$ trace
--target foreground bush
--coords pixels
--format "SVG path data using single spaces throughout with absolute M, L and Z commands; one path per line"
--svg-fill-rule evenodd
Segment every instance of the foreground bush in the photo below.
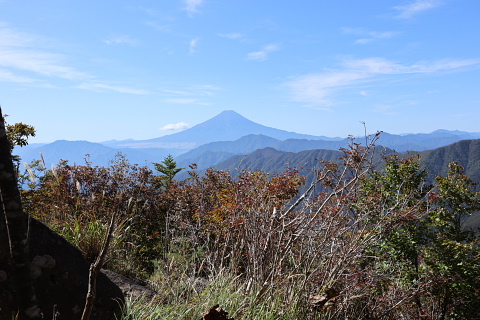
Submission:
M 71 165 L 66 161 L 62 161 L 50 170 L 45 169 L 42 162 L 38 161 L 30 166 L 24 181 L 29 186 L 23 190 L 24 204 L 28 213 L 46 223 L 82 250 L 87 258 L 93 261 L 99 252 L 112 215 L 115 211 L 117 215 L 116 229 L 114 236 L 111 258 L 107 266 L 124 273 L 142 272 L 153 268 L 152 260 L 157 258 L 165 223 L 162 207 L 161 193 L 159 189 L 160 179 L 149 168 L 130 164 L 125 157 L 120 154 L 112 162 L 109 168 L 93 166 L 87 161 L 85 165 Z
M 61 164 L 54 170 L 48 170 L 24 195 L 30 210 L 72 240 L 80 234 L 93 238 L 113 211 L 120 213 L 122 223 L 118 235 L 124 236 L 111 255 L 122 258 L 111 261 L 110 267 L 125 273 L 139 272 L 160 294 L 155 305 L 133 303 L 126 312 L 125 319 L 195 319 L 217 302 L 237 319 L 474 319 L 480 312 L 480 262 L 476 232 L 461 227 L 466 218 L 480 208 L 480 202 L 462 168 L 453 163 L 447 177 L 438 177 L 434 186 L 426 185 L 417 159 L 386 158 L 382 169 L 372 162 L 376 135 L 367 147 L 353 142 L 337 163 L 321 162 L 316 170 L 316 178 L 311 185 L 304 185 L 305 180 L 295 169 L 288 169 L 284 174 L 272 176 L 263 172 L 242 171 L 235 179 L 227 172 L 210 169 L 202 177 L 191 172 L 191 178 L 182 182 L 160 179 L 147 169 L 129 165 L 122 157 L 109 168 Z M 125 266 L 124 259 L 130 259 L 131 265 Z

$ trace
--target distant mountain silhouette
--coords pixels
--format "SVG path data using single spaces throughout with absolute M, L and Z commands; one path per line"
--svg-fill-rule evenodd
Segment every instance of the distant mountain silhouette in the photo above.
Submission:
M 221 141 L 208 143 L 182 154 L 176 158 L 183 168 L 192 163 L 197 163 L 200 169 L 207 168 L 227 159 L 228 156 L 235 155 L 247 155 L 258 149 L 270 147 L 280 151 L 297 152 L 319 149 L 336 150 L 347 147 L 351 140 L 349 139 L 336 140 L 332 141 L 303 139 L 290 139 L 282 140 L 260 135 L 251 134 L 234 141 Z M 434 149 L 460 141 L 465 137 L 476 136 L 480 138 L 480 134 L 476 133 L 469 133 L 457 131 L 438 130 L 429 134 L 419 134 L 397 135 L 390 134 L 385 132 L 381 134 L 377 144 L 399 152 L 413 151 L 418 152 Z M 208 153 L 209 157 L 203 157 L 203 153 Z M 358 142 L 363 142 L 363 139 L 359 139 Z
M 246 155 L 236 155 L 216 164 L 211 167 L 221 170 L 229 171 L 235 177 L 241 170 L 259 170 L 274 174 L 279 174 L 284 173 L 287 167 L 297 169 L 301 175 L 307 177 L 310 182 L 314 174 L 314 170 L 319 168 L 321 160 L 336 162 L 341 162 L 340 158 L 343 156 L 343 152 L 336 150 L 317 149 L 313 150 L 306 150 L 299 152 L 290 152 L 277 150 L 271 147 L 260 149 Z M 376 147 L 373 161 L 379 165 L 382 163 L 382 155 L 393 154 L 392 150 L 382 147 Z M 188 176 L 187 172 L 181 172 L 177 179 L 186 179 Z M 205 172 L 206 168 L 197 169 L 197 173 L 201 175 Z
M 474 139 L 470 140 L 464 140 L 445 146 L 431 150 L 425 151 L 420 153 L 421 157 L 422 167 L 426 169 L 428 173 L 428 180 L 433 181 L 434 177 L 439 174 L 445 176 L 448 172 L 448 164 L 452 162 L 457 162 L 465 169 L 465 173 L 474 181 L 480 183 L 480 139 Z
M 281 140 L 293 138 L 300 139 L 317 139 L 334 140 L 337 138 L 332 138 L 302 134 L 287 131 L 273 128 L 258 124 L 250 120 L 231 110 L 227 110 L 222 112 L 216 116 L 189 129 L 169 135 L 147 140 L 139 140 L 133 141 L 129 140 L 121 141 L 108 141 L 109 146 L 122 147 L 142 148 L 147 147 L 192 149 L 207 143 L 219 141 L 232 141 L 251 134 L 262 135 Z
M 294 133 L 261 125 L 249 120 L 233 111 L 224 111 L 218 115 L 185 131 L 157 138 L 146 140 L 134 140 L 130 139 L 121 141 L 113 140 L 104 142 L 100 144 L 84 141 L 58 141 L 48 144 L 35 144 L 22 148 L 16 148 L 15 153 L 21 156 L 24 161 L 29 162 L 34 159 L 39 159 L 41 151 L 49 164 L 56 163 L 61 159 L 68 160 L 72 163 L 84 163 L 85 154 L 89 154 L 93 165 L 106 166 L 116 153 L 121 152 L 126 155 L 130 162 L 144 165 L 162 161 L 169 153 L 175 157 L 180 167 L 186 167 L 193 163 L 197 163 L 200 169 L 213 166 L 236 155 L 245 155 L 250 154 L 256 150 L 270 147 L 280 151 L 292 152 L 297 153 L 301 151 L 323 149 L 336 151 L 348 145 L 350 139 L 331 138 Z M 413 134 L 395 135 L 387 133 L 382 133 L 377 144 L 384 146 L 399 152 L 410 150 L 418 152 L 439 148 L 465 139 L 480 138 L 480 133 L 471 133 L 459 131 L 450 131 L 441 129 L 428 134 Z M 358 140 L 363 143 L 363 138 Z
M 330 161 L 338 161 L 342 155 L 341 151 L 319 149 L 296 152 L 281 151 L 270 147 L 260 149 L 245 155 L 236 155 L 214 165 L 215 168 L 222 170 L 227 170 L 235 174 L 240 170 L 261 170 L 272 173 L 284 173 L 286 166 L 301 168 L 302 174 L 309 175 L 309 171 L 318 165 L 318 159 Z M 445 146 L 431 150 L 420 152 L 411 152 L 399 153 L 387 148 L 381 147 L 377 147 L 376 155 L 377 155 L 376 161 L 380 164 L 381 160 L 381 155 L 389 155 L 395 153 L 402 157 L 407 158 L 412 155 L 420 155 L 421 168 L 426 170 L 428 174 L 427 179 L 428 183 L 433 183 L 436 176 L 441 175 L 445 176 L 448 172 L 448 164 L 452 162 L 457 162 L 465 169 L 465 173 L 475 182 L 480 183 L 480 139 L 464 140 Z
M 293 139 L 281 140 L 262 135 L 251 134 L 234 141 L 223 141 L 213 142 L 206 144 L 182 154 L 176 158 L 178 163 L 183 167 L 187 166 L 192 163 L 196 163 L 200 169 L 207 168 L 227 159 L 227 156 L 238 155 L 243 155 L 251 153 L 258 149 L 268 148 L 269 147 L 281 151 L 297 152 L 316 149 L 337 150 L 348 145 L 350 140 L 346 139 L 338 141 L 311 140 L 303 139 Z M 206 152 L 210 155 L 208 158 L 202 157 Z
M 131 164 L 147 165 L 151 165 L 151 162 L 160 162 L 163 158 L 169 154 L 168 150 L 160 149 L 140 149 L 116 148 L 108 147 L 102 144 L 85 141 L 73 141 L 59 140 L 49 144 L 36 144 L 22 148 L 15 148 L 13 153 L 19 155 L 23 161 L 29 163 L 33 160 L 40 160 L 42 154 L 48 168 L 53 164 L 57 164 L 61 160 L 68 160 L 70 164 L 85 165 L 86 158 L 93 165 L 104 166 L 108 166 L 109 162 L 114 159 L 116 155 L 120 152 L 125 155 Z

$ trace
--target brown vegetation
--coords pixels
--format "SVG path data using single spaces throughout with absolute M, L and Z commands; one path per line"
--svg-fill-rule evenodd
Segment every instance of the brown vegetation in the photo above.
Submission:
M 447 176 L 437 178 L 435 185 L 427 186 L 417 158 L 385 157 L 385 167 L 378 171 L 372 162 L 376 135 L 362 145 L 352 140 L 339 163 L 320 161 L 314 171 L 315 179 L 311 185 L 305 185 L 305 180 L 295 169 L 287 168 L 284 174 L 272 175 L 259 171 L 240 171 L 234 179 L 229 172 L 210 169 L 201 177 L 192 172 L 189 179 L 179 182 L 172 178 L 178 170 L 172 158 L 161 167 L 163 175 L 155 175 L 149 168 L 132 165 L 122 156 L 117 157 L 108 168 L 69 164 L 65 160 L 49 171 L 39 162 L 32 164 L 23 181 L 29 185 L 22 192 L 27 212 L 47 223 L 81 249 L 92 260 L 98 256 L 111 218 L 115 214 L 119 222 L 114 232 L 107 266 L 125 275 L 133 276 L 149 282 L 159 294 L 157 308 L 174 309 L 175 304 L 185 304 L 184 318 L 198 318 L 202 313 L 194 307 L 202 298 L 215 292 L 211 287 L 219 283 L 220 276 L 228 275 L 229 285 L 222 288 L 216 300 L 237 319 L 475 319 L 480 310 L 480 254 L 475 231 L 462 229 L 464 219 L 480 208 L 480 202 L 462 168 L 453 162 Z

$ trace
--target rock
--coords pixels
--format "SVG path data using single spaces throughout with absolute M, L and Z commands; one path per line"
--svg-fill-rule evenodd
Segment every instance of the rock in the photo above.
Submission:
M 53 319 L 56 313 L 55 320 L 75 320 L 81 318 L 87 292 L 90 262 L 85 259 L 80 251 L 59 235 L 37 220 L 32 218 L 30 224 L 29 246 L 32 265 L 32 274 L 34 281 L 37 299 L 45 319 Z M 108 320 L 120 315 L 121 307 L 125 300 L 122 290 L 102 272 L 97 279 L 97 285 L 96 300 L 92 315 L 91 320 Z M 11 270 L 8 264 L 8 246 L 4 242 L 6 237 L 0 235 L 0 276 L 0 319 L 12 319 L 12 315 L 15 311 L 15 296 L 11 279 Z M 6 231 L 0 229 L 0 234 Z
M 333 305 L 340 293 L 336 290 L 335 289 L 327 288 L 321 293 L 323 294 L 311 294 L 309 298 L 310 302 L 310 303 L 314 308 L 323 310 L 324 307 L 328 307 Z
M 103 270 L 102 268 L 102 272 L 121 289 L 125 297 L 125 299 L 129 299 L 134 301 L 141 300 L 145 302 L 149 302 L 153 300 L 157 295 L 156 291 L 133 280 L 124 276 L 109 270 Z

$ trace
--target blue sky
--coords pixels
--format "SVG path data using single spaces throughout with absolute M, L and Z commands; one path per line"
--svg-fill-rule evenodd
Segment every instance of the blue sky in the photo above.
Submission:
M 476 0 L 240 0 L 178 0 L 136 1 L 44 0 L 40 1 L 0 0 L 0 103 L 5 113 L 10 114 L 9 122 L 23 122 L 36 126 L 39 134 L 30 142 L 50 142 L 58 139 L 100 141 L 115 139 L 149 139 L 176 132 L 209 119 L 224 110 L 234 110 L 253 121 L 272 127 L 307 134 L 333 136 L 361 135 L 365 131 L 361 122 L 365 122 L 368 132 L 417 133 L 443 129 L 480 132 L 480 1 Z

